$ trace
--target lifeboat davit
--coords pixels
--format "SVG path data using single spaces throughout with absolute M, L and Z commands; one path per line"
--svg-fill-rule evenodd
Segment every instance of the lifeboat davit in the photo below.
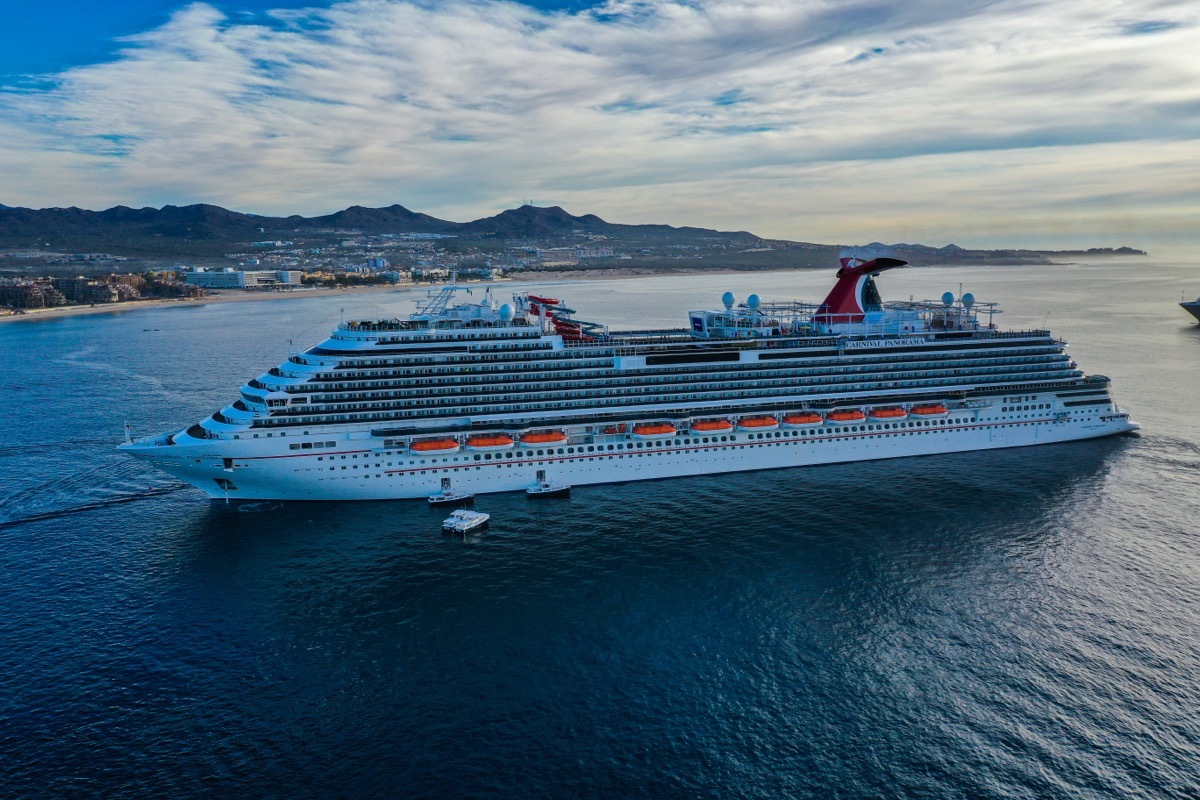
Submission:
M 779 422 L 775 417 L 769 416 L 756 416 L 752 417 L 744 417 L 739 420 L 737 425 L 738 429 L 751 431 L 772 430 L 779 427 Z
M 525 447 L 551 446 L 561 444 L 566 442 L 568 438 L 566 434 L 560 431 L 545 431 L 539 432 L 526 433 L 520 437 L 520 444 Z
M 896 407 L 889 407 L 887 408 L 880 408 L 872 409 L 869 415 L 872 420 L 889 420 L 902 419 L 907 417 L 907 413 L 904 409 Z
M 949 412 L 948 408 L 941 403 L 914 405 L 908 413 L 915 418 L 936 418 L 945 417 Z
M 627 426 L 624 424 L 618 424 L 614 425 L 610 425 L 603 428 L 602 433 L 608 435 L 619 434 L 623 434 L 627 432 Z
M 789 428 L 795 428 L 815 426 L 822 424 L 824 419 L 821 415 L 814 412 L 807 412 L 785 415 L 782 419 L 782 426 Z
M 861 410 L 855 409 L 845 409 L 829 412 L 825 418 L 826 422 L 832 424 L 849 424 L 861 422 L 865 420 L 866 416 Z
M 634 425 L 630 434 L 631 438 L 644 439 L 649 439 L 664 436 L 670 436 L 676 434 L 676 429 L 674 425 L 667 423 L 644 423 Z
M 428 455 L 437 454 L 445 454 L 457 452 L 460 448 L 459 444 L 456 440 L 448 438 L 439 438 L 413 441 L 409 448 L 411 452 Z
M 699 433 L 720 432 L 732 430 L 734 426 L 731 422 L 725 419 L 711 419 L 709 420 L 698 420 L 691 423 L 689 427 L 691 431 Z
M 468 437 L 465 444 L 466 449 L 474 451 L 493 451 L 511 449 L 515 443 L 513 437 L 503 434 L 492 434 L 490 435 L 478 435 Z

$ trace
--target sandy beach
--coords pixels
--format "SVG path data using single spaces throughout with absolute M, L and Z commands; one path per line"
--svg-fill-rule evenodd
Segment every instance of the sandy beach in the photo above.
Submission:
M 0 323 L 32 321 L 83 315 L 125 312 L 145 309 L 203 305 L 207 304 L 260 301 L 278 301 L 290 299 L 368 294 L 385 292 L 413 286 L 411 283 L 397 285 L 363 286 L 341 289 L 300 289 L 289 291 L 258 291 L 230 290 L 211 293 L 203 298 L 169 298 L 89 305 L 79 305 L 27 310 L 22 314 L 0 316 Z
M 176 306 L 203 306 L 213 302 L 244 302 L 258 300 L 288 300 L 297 297 L 317 297 L 350 294 L 365 294 L 397 288 L 390 287 L 356 287 L 352 289 L 297 289 L 293 291 L 223 291 L 194 299 L 186 297 L 165 297 L 155 300 L 133 300 L 126 302 L 106 302 L 91 306 L 56 306 L 52 308 L 26 308 L 24 314 L 8 314 L 0 318 L 0 323 L 25 323 L 29 321 L 67 317 L 79 317 L 84 314 L 111 314 L 149 308 L 168 308 Z
M 214 303 L 265 301 L 280 301 L 289 299 L 369 294 L 412 288 L 423 289 L 435 288 L 441 284 L 434 283 L 379 285 L 338 288 L 299 289 L 284 291 L 227 290 L 213 292 L 201 299 L 167 298 L 92 305 L 77 305 L 38 309 L 26 309 L 25 313 L 0 315 L 0 323 L 34 321 L 82 315 L 126 312 L 144 309 L 202 305 Z M 526 283 L 557 282 L 566 280 L 597 281 L 672 275 L 701 272 L 705 274 L 738 272 L 734 270 L 658 270 L 638 268 L 544 271 L 521 273 L 500 280 L 505 283 L 514 282 Z M 461 285 L 482 285 L 498 281 L 467 281 Z

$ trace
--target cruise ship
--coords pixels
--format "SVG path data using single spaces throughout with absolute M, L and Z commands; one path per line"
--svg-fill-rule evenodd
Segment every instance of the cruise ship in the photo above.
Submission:
M 184 430 L 127 441 L 120 448 L 218 499 L 322 500 L 420 498 L 448 489 L 470 493 L 520 491 L 545 480 L 573 486 L 1036 445 L 1122 434 L 1140 427 L 1112 398 L 1108 377 L 1083 374 L 1065 351 L 1066 343 L 1044 330 L 999 330 L 996 305 L 947 292 L 939 301 L 882 302 L 876 281 L 880 273 L 906 263 L 891 258 L 845 259 L 823 303 L 765 302 L 753 294 L 740 304 L 727 291 L 718 310 L 690 311 L 687 328 L 611 332 L 606 326 L 581 320 L 557 298 L 521 293 L 501 305 L 489 289 L 479 302 L 458 302 L 463 288 L 453 284 L 433 293 L 410 318 L 342 321 L 327 339 L 247 382 L 234 402 Z

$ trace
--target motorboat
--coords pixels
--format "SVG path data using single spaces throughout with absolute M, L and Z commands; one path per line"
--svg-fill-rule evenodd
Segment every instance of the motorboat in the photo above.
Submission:
M 527 496 L 538 498 L 561 497 L 569 495 L 571 487 L 569 485 L 556 483 L 547 479 L 544 470 L 538 470 L 537 482 L 526 490 Z
M 474 499 L 474 494 L 467 492 L 453 489 L 449 478 L 442 478 L 441 489 L 437 492 L 428 496 L 427 500 L 431 506 L 448 505 L 459 505 L 471 503 Z
M 459 533 L 465 533 L 486 528 L 490 518 L 490 514 L 464 509 L 458 509 L 443 521 L 442 527 L 444 532 Z
M 432 506 L 446 505 L 467 504 L 473 502 L 474 498 L 473 494 L 466 492 L 449 489 L 445 489 L 437 493 L 429 495 L 427 499 L 428 503 Z
M 556 497 L 564 497 L 569 495 L 571 488 L 569 485 L 553 483 L 548 481 L 542 481 L 526 490 L 527 495 L 531 497 L 543 498 Z

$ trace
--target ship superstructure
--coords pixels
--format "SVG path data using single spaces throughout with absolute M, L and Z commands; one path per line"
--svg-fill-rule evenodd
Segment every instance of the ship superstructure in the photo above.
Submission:
M 1139 427 L 1112 399 L 1108 378 L 1084 375 L 1065 352 L 1065 343 L 1044 330 L 1002 331 L 995 326 L 996 306 L 947 293 L 940 301 L 882 303 L 874 278 L 903 261 L 880 258 L 869 261 L 844 259 L 834 288 L 821 304 L 762 302 L 755 294 L 740 304 L 727 292 L 721 310 L 689 312 L 689 328 L 617 332 L 580 320 L 556 298 L 522 293 L 502 305 L 488 293 L 478 302 L 456 302 L 460 286 L 445 287 L 407 319 L 343 321 L 327 339 L 244 384 L 236 401 L 185 430 L 126 442 L 121 448 L 221 499 L 353 499 L 424 498 L 450 484 L 457 490 L 476 493 L 523 490 L 541 480 L 580 485 L 1041 444 L 1119 434 Z

